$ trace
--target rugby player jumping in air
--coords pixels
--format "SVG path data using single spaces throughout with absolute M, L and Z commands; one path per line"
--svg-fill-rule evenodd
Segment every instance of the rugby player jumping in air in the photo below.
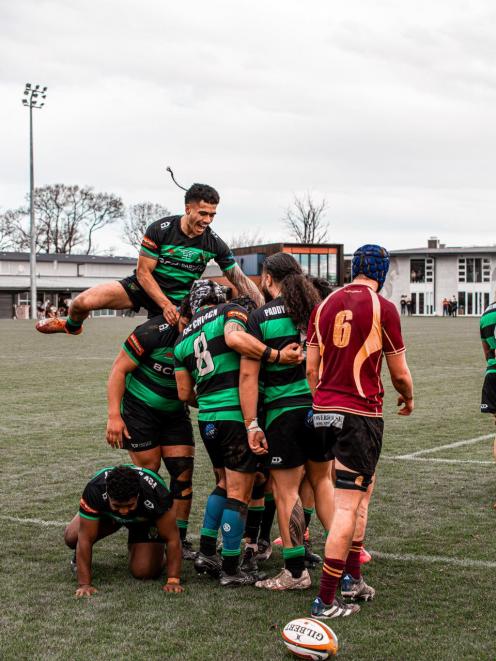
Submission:
M 344 603 L 336 594 L 342 576 L 341 594 L 352 599 L 370 600 L 376 591 L 364 582 L 360 569 L 360 553 L 363 542 L 363 521 L 357 525 L 357 518 L 373 479 L 381 449 L 383 435 L 381 365 L 384 353 L 394 388 L 398 391 L 399 415 L 409 416 L 414 408 L 412 379 L 406 361 L 399 316 L 395 306 L 377 293 L 383 286 L 389 266 L 388 250 L 375 245 L 364 245 L 354 253 L 352 264 L 352 283 L 330 294 L 312 313 L 307 333 L 307 376 L 314 395 L 314 424 L 334 460 L 335 491 L 333 516 L 327 540 L 319 594 L 312 604 L 311 615 L 318 618 L 333 618 L 353 614 L 360 609 L 359 605 Z
M 190 304 L 193 317 L 180 336 L 174 350 L 176 375 L 179 397 L 184 401 L 191 401 L 196 396 L 199 409 L 198 417 L 200 433 L 216 473 L 217 486 L 208 498 L 200 540 L 200 553 L 194 562 L 198 572 L 219 575 L 221 586 L 231 586 L 253 584 L 257 578 L 256 574 L 248 574 L 238 569 L 248 504 L 252 493 L 258 459 L 249 449 L 239 401 L 239 374 L 240 352 L 273 363 L 297 363 L 302 361 L 301 348 L 295 343 L 281 351 L 270 348 L 246 333 L 247 311 L 235 303 L 225 303 L 225 296 L 220 286 L 209 280 L 200 280 L 193 285 L 190 295 Z M 216 551 L 217 538 L 220 527 L 223 539 L 222 570 Z
M 330 479 L 330 464 L 322 448 L 322 443 L 313 426 L 312 399 L 303 364 L 288 366 L 267 363 L 262 366 L 260 359 L 243 358 L 241 362 L 240 381 L 240 399 L 250 447 L 255 454 L 261 456 L 267 454 L 283 546 L 284 569 L 274 577 L 256 583 L 257 587 L 274 590 L 303 589 L 310 587 L 311 579 L 304 565 L 305 559 L 304 535 L 305 521 L 299 490 L 305 471 L 314 491 L 318 516 L 325 529 L 329 529 L 332 510 L 332 485 Z M 273 349 L 281 350 L 287 345 L 300 341 L 301 332 L 306 330 L 311 311 L 320 300 L 318 292 L 303 274 L 300 266 L 290 254 L 279 253 L 266 257 L 262 273 L 262 288 L 268 302 L 250 315 L 247 331 Z M 263 432 L 257 418 L 259 395 L 259 376 L 263 386 L 262 406 L 265 418 Z
M 82 333 L 82 324 L 93 309 L 132 309 L 138 312 L 141 307 L 147 309 L 149 318 L 161 313 L 169 324 L 174 325 L 178 320 L 177 307 L 188 293 L 194 281 L 200 278 L 210 260 L 214 258 L 224 275 L 237 289 L 239 293 L 249 295 L 259 306 L 263 301 L 258 289 L 242 272 L 225 242 L 211 230 L 210 225 L 214 219 L 220 198 L 216 190 L 210 186 L 202 184 L 193 184 L 185 193 L 185 215 L 166 217 L 153 222 L 148 228 L 142 242 L 135 274 L 122 280 L 100 284 L 81 293 L 71 303 L 67 320 L 57 318 L 42 320 L 36 324 L 37 330 L 43 333 L 66 333 L 76 335 Z
M 179 325 L 172 326 L 165 322 L 162 315 L 157 315 L 139 326 L 129 335 L 113 364 L 108 381 L 108 417 L 106 433 L 107 442 L 113 447 L 127 449 L 132 463 L 159 473 L 162 458 L 171 479 L 170 487 L 175 503 L 175 511 L 183 548 L 183 559 L 194 559 L 195 554 L 186 536 L 192 501 L 192 483 L 194 456 L 194 438 L 187 405 L 179 400 L 174 373 L 174 345 L 179 335 L 178 326 L 182 330 L 191 317 L 188 298 L 181 303 Z
M 129 569 L 134 577 L 140 579 L 150 579 L 159 577 L 164 566 L 164 550 L 167 543 L 167 580 L 162 589 L 167 592 L 183 592 L 180 582 L 181 558 L 181 543 L 172 506 L 172 498 L 161 478 L 155 472 L 129 465 L 106 468 L 96 473 L 85 487 L 80 502 L 79 511 L 65 529 L 64 539 L 67 546 L 76 550 L 76 561 L 78 586 L 75 597 L 92 596 L 97 590 L 92 584 L 92 549 L 97 541 L 114 533 L 124 525 L 128 530 Z

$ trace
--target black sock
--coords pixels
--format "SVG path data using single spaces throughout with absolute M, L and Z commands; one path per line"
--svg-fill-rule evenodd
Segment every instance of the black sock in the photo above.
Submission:
M 258 506 L 256 507 L 249 507 L 247 517 L 245 528 L 244 537 L 247 539 L 248 543 L 256 544 L 258 538 L 260 525 L 264 511 L 264 506 Z
M 304 556 L 297 556 L 299 557 L 286 558 L 284 562 L 286 569 L 290 571 L 293 578 L 300 578 L 304 569 Z
M 275 500 L 272 494 L 265 494 L 265 508 L 263 513 L 262 518 L 259 537 L 270 542 L 271 536 L 271 530 L 276 510 Z
M 68 316 L 66 322 L 66 326 L 67 330 L 69 333 L 73 333 L 79 330 L 82 326 L 83 322 L 79 322 L 72 320 L 70 316 Z
M 223 556 L 222 561 L 222 571 L 231 576 L 236 574 L 238 570 L 239 561 L 240 555 L 234 556 Z
M 216 554 L 217 546 L 217 537 L 214 537 L 205 535 L 201 535 L 200 540 L 200 553 L 207 556 L 212 556 Z
M 314 508 L 304 508 L 305 530 L 309 527 L 312 516 L 315 511 Z

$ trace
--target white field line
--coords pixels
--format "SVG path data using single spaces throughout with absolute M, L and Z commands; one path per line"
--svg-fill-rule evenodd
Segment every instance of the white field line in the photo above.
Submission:
M 464 567 L 476 567 L 496 569 L 496 561 L 490 561 L 443 556 L 437 556 L 410 554 L 399 554 L 375 551 L 369 550 L 373 557 L 380 559 L 414 563 L 418 562 L 432 564 L 436 563 L 453 565 Z M 36 518 L 23 518 L 14 516 L 0 515 L 0 520 L 4 520 L 17 523 L 40 525 L 46 527 L 58 527 L 65 526 L 67 522 L 48 520 L 44 520 Z
M 469 445 L 477 443 L 483 440 L 494 438 L 495 434 L 493 433 L 469 439 L 462 440 L 447 444 L 402 455 L 399 455 L 395 458 L 402 459 L 408 459 L 426 454 L 429 454 L 444 450 L 449 449 L 460 447 L 465 445 Z
M 407 456 L 381 456 L 379 460 L 390 460 L 411 461 L 431 463 L 461 464 L 491 465 L 495 465 L 495 461 L 473 460 L 451 459 L 427 457 Z

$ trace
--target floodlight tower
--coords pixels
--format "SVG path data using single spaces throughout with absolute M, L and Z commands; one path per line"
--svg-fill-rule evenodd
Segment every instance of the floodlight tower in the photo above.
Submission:
M 30 128 L 30 284 L 31 294 L 30 301 L 31 319 L 35 320 L 37 317 L 37 298 L 36 275 L 36 232 L 34 212 L 34 176 L 33 153 L 33 108 L 41 109 L 44 106 L 46 97 L 47 87 L 38 85 L 33 86 L 30 82 L 26 84 L 22 101 L 23 105 L 29 108 Z

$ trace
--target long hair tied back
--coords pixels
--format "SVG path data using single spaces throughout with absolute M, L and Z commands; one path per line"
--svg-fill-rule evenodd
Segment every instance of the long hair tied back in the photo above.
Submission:
M 284 301 L 286 311 L 297 327 L 302 331 L 306 331 L 308 323 L 312 310 L 321 300 L 319 293 L 303 273 L 300 266 L 293 256 L 288 253 L 279 252 L 267 257 L 262 268 L 280 285 L 281 295 Z

